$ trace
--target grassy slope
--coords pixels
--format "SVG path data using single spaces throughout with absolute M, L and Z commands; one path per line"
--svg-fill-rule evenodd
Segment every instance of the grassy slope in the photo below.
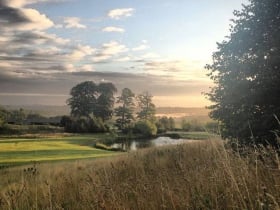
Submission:
M 275 152 L 271 150 L 260 150 L 244 158 L 225 149 L 220 141 L 196 143 L 143 150 L 122 155 L 117 157 L 90 161 L 78 161 L 74 162 L 36 165 L 28 168 L 22 167 L 0 170 L 0 209 L 107 209 L 278 209 L 280 202 L 280 164 Z
M 53 136 L 48 138 L 44 137 L 26 138 L 0 138 L 0 164 L 12 164 L 27 163 L 33 161 L 44 161 L 57 160 L 74 159 L 85 158 L 100 157 L 117 154 L 112 152 L 96 149 L 91 146 L 97 140 L 102 138 L 106 138 L 106 134 L 99 134 L 95 135 L 71 136 Z

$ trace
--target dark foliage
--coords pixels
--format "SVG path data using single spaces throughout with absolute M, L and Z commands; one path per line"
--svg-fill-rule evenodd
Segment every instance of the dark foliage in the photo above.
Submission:
M 173 118 L 171 117 L 167 118 L 169 117 L 164 116 L 164 117 L 159 118 L 156 123 L 157 128 L 158 132 L 159 133 L 163 133 L 167 131 L 171 131 L 175 129 L 175 122 Z
M 75 118 L 67 116 L 63 116 L 65 117 L 62 117 L 61 124 L 66 132 L 77 133 L 88 133 L 107 132 L 108 130 L 108 128 L 103 122 L 100 118 L 90 117 L 85 117 Z
M 234 12 L 235 18 L 230 29 L 231 34 L 226 40 L 218 44 L 218 51 L 213 54 L 213 63 L 205 67 L 210 71 L 209 75 L 216 85 L 207 95 L 214 105 L 210 106 L 211 111 L 210 116 L 215 119 L 221 122 L 221 131 L 222 137 L 233 140 L 237 140 L 239 144 L 243 145 L 258 144 L 266 144 L 277 145 L 276 136 L 274 132 L 280 128 L 275 116 L 280 116 L 280 15 L 280 0 L 250 0 L 247 6 L 243 5 L 243 10 Z
M 116 121 L 116 125 L 118 128 L 119 129 L 124 132 L 127 132 L 130 127 L 131 127 L 131 123 L 133 122 L 134 118 L 133 114 L 134 112 L 135 106 L 134 102 L 135 98 L 135 94 L 128 88 L 124 88 L 122 91 L 122 95 L 117 98 L 117 103 L 121 105 L 115 109 Z
M 149 92 L 145 92 L 141 94 L 140 93 L 137 97 L 138 105 L 140 109 L 140 110 L 137 114 L 137 118 L 141 120 L 144 120 L 155 121 L 155 106 L 152 102 L 152 97 L 153 97 Z
M 71 89 L 71 98 L 68 99 L 67 103 L 71 109 L 71 116 L 77 118 L 84 117 L 88 117 L 93 114 L 95 117 L 100 118 L 104 121 L 112 118 L 113 114 L 113 109 L 115 100 L 114 95 L 117 90 L 115 86 L 111 83 L 101 83 L 98 85 L 91 81 L 87 81 L 80 83 Z

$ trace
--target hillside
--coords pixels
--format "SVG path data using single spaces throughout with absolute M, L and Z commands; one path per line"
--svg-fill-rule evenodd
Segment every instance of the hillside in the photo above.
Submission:
M 157 107 L 156 110 L 157 116 L 165 116 L 178 118 L 182 117 L 191 116 L 208 116 L 208 112 L 210 111 L 203 107 L 199 108 L 178 107 L 177 107 Z M 57 106 L 37 105 L 33 105 L 11 106 L 5 105 L 4 108 L 10 110 L 23 108 L 24 110 L 29 111 L 35 112 L 47 117 L 61 115 L 68 115 L 70 111 L 69 107 L 65 105 L 66 106 Z
M 68 115 L 70 111 L 69 107 L 65 105 L 66 106 L 57 106 L 39 105 L 16 105 L 18 106 L 12 105 L 7 105 L 3 106 L 5 109 L 10 110 L 20 109 L 21 108 L 28 112 L 32 112 L 40 114 L 46 117 L 59 116 L 64 115 Z

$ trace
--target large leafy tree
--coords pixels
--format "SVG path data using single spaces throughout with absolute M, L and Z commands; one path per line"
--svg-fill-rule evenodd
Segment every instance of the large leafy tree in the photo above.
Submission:
M 114 98 L 114 94 L 117 90 L 115 86 L 111 83 L 101 83 L 98 85 L 91 81 L 86 81 L 79 84 L 72 88 L 70 93 L 72 97 L 66 102 L 70 105 L 71 109 L 71 115 L 78 118 L 83 117 L 90 117 L 93 115 L 98 118 L 100 118 L 104 121 L 110 119 L 113 114 L 114 103 L 115 99 Z
M 133 114 L 135 108 L 135 104 L 134 102 L 135 98 L 135 94 L 128 88 L 124 88 L 122 91 L 121 95 L 117 98 L 117 103 L 121 105 L 115 109 L 116 120 L 116 124 L 119 129 L 123 131 L 127 129 L 131 124 L 134 119 Z
M 96 106 L 93 112 L 95 116 L 102 119 L 103 121 L 111 119 L 113 115 L 114 111 L 114 106 L 115 100 L 114 95 L 117 91 L 117 89 L 114 84 L 110 83 L 100 83 L 98 86 L 98 91 L 99 97 L 98 95 Z
M 81 83 L 80 83 L 72 88 L 70 94 L 71 94 L 71 98 L 69 98 L 67 102 L 71 109 L 71 115 L 75 117 L 80 117 L 84 116 L 85 117 L 89 117 L 93 112 L 93 111 L 96 106 L 98 94 L 98 88 L 97 86 L 94 82 L 90 81 L 86 81 Z
M 214 81 L 215 85 L 208 94 L 209 99 L 213 102 L 212 109 L 210 116 L 215 119 L 221 122 L 221 130 L 223 138 L 236 139 L 242 144 L 258 143 L 263 144 L 269 143 L 275 145 L 277 144 L 274 131 L 279 130 L 279 125 L 276 118 L 280 116 L 280 0 L 249 0 L 249 4 L 243 7 L 241 11 L 234 11 L 235 18 L 230 29 L 230 35 L 222 42 L 218 44 L 218 51 L 213 54 L 213 64 L 205 66 L 209 71 L 210 78 Z
M 137 118 L 138 118 L 141 120 L 146 120 L 155 121 L 155 106 L 152 102 L 152 98 L 153 96 L 148 92 L 143 92 L 143 93 L 138 95 L 137 97 L 138 105 L 140 110 L 137 114 Z

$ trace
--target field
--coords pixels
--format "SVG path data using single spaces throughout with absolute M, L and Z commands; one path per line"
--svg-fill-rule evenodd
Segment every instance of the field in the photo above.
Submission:
M 276 152 L 271 149 L 256 149 L 244 156 L 240 153 L 236 153 L 226 149 L 221 141 L 201 141 L 196 143 L 141 150 L 110 158 L 89 160 L 83 160 L 67 162 L 47 163 L 4 169 L 0 170 L 0 209 L 74 209 L 152 209 L 235 209 L 278 210 L 280 203 L 280 163 Z
M 92 158 L 108 156 L 115 155 L 119 153 L 104 150 L 96 149 L 93 146 L 96 141 L 107 138 L 109 134 L 83 135 L 78 135 L 66 136 L 62 134 L 57 135 L 41 136 L 28 136 L 28 135 L 21 137 L 9 137 L 11 138 L 0 137 L 0 164 L 2 165 L 24 164 L 29 163 L 33 161 L 49 161 L 60 160 L 77 159 Z
M 48 161 L 69 160 L 102 157 L 120 154 L 120 153 L 93 148 L 97 142 L 105 143 L 103 142 L 114 139 L 109 133 L 101 134 L 81 135 L 65 134 L 61 133 L 59 134 L 30 134 L 15 136 L 0 136 L 0 166 L 11 165 L 27 164 L 34 161 L 39 161 L 41 162 Z M 180 138 L 196 140 L 206 140 L 215 136 L 206 132 L 171 132 L 182 136 Z

